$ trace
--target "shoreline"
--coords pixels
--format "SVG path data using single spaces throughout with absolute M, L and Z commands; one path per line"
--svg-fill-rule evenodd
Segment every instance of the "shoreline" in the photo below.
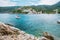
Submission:
M 43 37 L 37 37 L 31 34 L 29 34 L 15 27 L 8 25 L 4 23 L 0 22 L 0 40 L 9 40 L 7 39 L 12 40 L 40 40 L 44 39 L 48 40 L 50 39 L 46 39 L 46 38 L 42 36 Z M 57 38 L 56 36 L 52 36 L 54 37 L 54 40 L 59 40 L 60 38 Z M 3 31 L 2 32 L 2 30 L 3 30 Z M 4 33 L 5 32 L 7 33 Z
M 2 39 L 2 40 L 8 40 L 9 39 L 9 40 L 38 40 L 38 38 L 33 35 L 29 34 L 17 28 L 10 26 L 3 23 L 2 22 L 0 22 L 0 26 L 2 25 L 4 25 L 4 26 L 6 29 L 9 29 L 7 31 L 9 31 L 13 33 L 10 35 L 8 34 L 8 35 L 4 35 L 3 34 L 0 36 L 0 39 Z M 19 34 L 14 33 L 13 31 L 17 31 Z M 10 30 L 10 29 L 12 29 Z M 1 32 L 0 33 L 1 34 Z M 0 28 L 1 28 L 1 27 Z M 2 35 L 3 35 L 3 36 Z M 6 37 L 6 38 L 5 38 Z

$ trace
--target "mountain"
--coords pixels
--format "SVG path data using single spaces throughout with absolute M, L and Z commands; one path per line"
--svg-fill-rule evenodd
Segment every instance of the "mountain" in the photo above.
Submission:
M 42 5 L 34 6 L 36 5 L 29 6 L 27 7 L 26 5 L 25 9 L 26 8 L 30 7 L 31 8 L 37 11 L 37 12 L 42 11 L 49 13 L 53 12 L 53 10 L 58 9 L 60 14 L 60 0 L 59 2 L 53 5 Z M 0 7 L 0 12 L 11 12 L 18 9 L 19 8 L 23 8 L 25 7 L 23 5 L 23 7 L 21 6 L 13 6 L 9 7 Z
M 58 9 L 58 10 L 60 14 L 60 2 L 56 3 L 58 4 L 52 5 L 51 9 Z
M 39 5 L 37 6 L 30 6 L 34 9 L 37 9 L 38 11 L 45 10 L 51 9 L 51 6 L 49 5 Z
M 57 4 L 53 5 L 52 4 L 53 9 L 60 9 L 60 0 Z
M 18 8 L 20 8 L 20 6 L 12 6 L 10 7 L 0 7 L 0 12 L 10 12 Z
M 59 10 L 59 14 L 60 12 L 60 2 L 57 3 L 53 5 L 41 5 L 35 6 L 31 6 L 32 8 L 38 10 L 38 11 L 42 10 L 47 12 L 51 12 L 56 9 L 58 9 Z

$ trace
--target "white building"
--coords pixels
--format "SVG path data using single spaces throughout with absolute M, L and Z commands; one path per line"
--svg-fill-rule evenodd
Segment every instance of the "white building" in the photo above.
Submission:
M 52 10 L 56 12 L 57 15 L 58 13 L 58 9 L 54 9 L 56 10 Z

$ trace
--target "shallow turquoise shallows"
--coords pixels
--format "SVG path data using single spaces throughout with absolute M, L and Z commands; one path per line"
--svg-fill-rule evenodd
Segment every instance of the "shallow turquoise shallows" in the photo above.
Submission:
M 5 23 L 14 25 L 15 27 L 20 29 L 30 34 L 32 34 L 38 36 L 42 36 L 43 32 L 48 32 L 58 37 L 60 37 L 60 24 L 57 23 L 57 20 L 60 20 L 60 14 L 0 14 L 0 22 L 4 22 Z M 18 19 L 16 19 L 16 15 L 17 16 L 21 17 Z

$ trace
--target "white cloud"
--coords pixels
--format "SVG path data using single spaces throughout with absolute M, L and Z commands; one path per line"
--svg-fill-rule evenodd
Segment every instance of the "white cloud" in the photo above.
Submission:
M 35 6 L 40 5 L 52 5 L 60 1 L 60 0 L 33 0 L 35 1 L 32 0 L 27 2 L 27 0 L 26 1 L 24 0 L 25 1 L 21 0 L 12 0 L 14 1 L 10 0 L 0 0 L 0 6 L 17 6 L 22 5 L 20 6 L 24 5 L 22 6 L 27 5 L 37 5 Z
M 41 2 L 40 0 L 41 4 L 52 5 L 60 1 L 58 0 L 43 0 L 45 1 L 41 0 Z
M 36 4 L 39 5 L 39 4 L 42 5 L 42 4 L 45 5 L 51 5 L 55 4 L 60 1 L 60 0 L 41 0 Z
M 35 2 L 29 2 L 29 4 L 37 6 L 38 5 L 51 5 L 55 4 L 60 1 L 60 0 L 40 0 L 34 3 Z
M 11 2 L 8 0 L 0 0 L 0 6 L 15 6 L 17 4 L 15 2 Z
M 34 6 L 41 5 L 37 2 L 35 3 L 33 2 L 29 2 L 30 5 L 36 5 Z

